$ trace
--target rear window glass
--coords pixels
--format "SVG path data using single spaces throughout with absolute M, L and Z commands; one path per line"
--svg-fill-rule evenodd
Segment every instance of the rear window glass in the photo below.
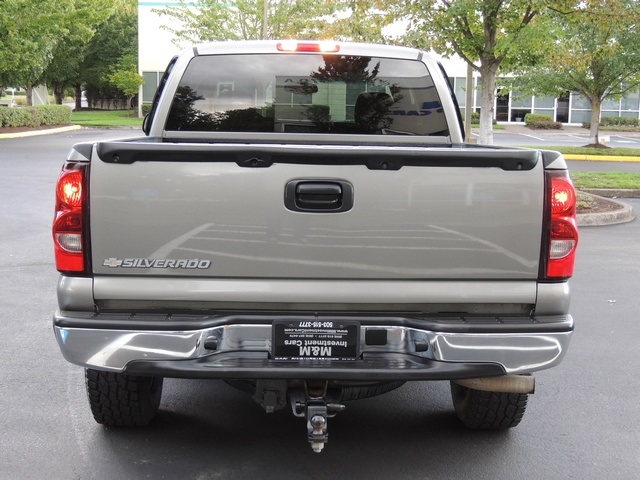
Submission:
M 260 132 L 419 135 L 448 135 L 446 120 L 432 80 L 425 65 L 418 61 L 357 56 L 302 54 L 230 55 L 200 56 L 192 59 L 181 80 L 171 107 L 165 128 L 172 131 Z

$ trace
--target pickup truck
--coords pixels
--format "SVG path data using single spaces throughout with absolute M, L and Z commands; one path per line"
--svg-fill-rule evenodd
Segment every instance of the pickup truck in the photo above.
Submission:
M 532 373 L 560 364 L 575 326 L 569 311 L 569 285 L 577 246 L 576 197 L 563 156 L 555 152 L 466 144 L 458 105 L 442 66 L 422 51 L 404 47 L 328 42 L 263 41 L 213 43 L 189 48 L 172 60 L 163 76 L 139 138 L 73 145 L 58 181 L 53 230 L 59 307 L 53 318 L 55 337 L 66 360 L 85 368 L 89 403 L 96 422 L 113 427 L 149 424 L 159 408 L 164 378 L 222 379 L 247 393 L 269 413 L 287 407 L 306 420 L 307 438 L 315 452 L 321 451 L 328 439 L 328 421 L 353 400 L 386 393 L 409 381 L 450 381 L 454 412 L 471 429 L 505 429 L 519 424 L 534 386 Z

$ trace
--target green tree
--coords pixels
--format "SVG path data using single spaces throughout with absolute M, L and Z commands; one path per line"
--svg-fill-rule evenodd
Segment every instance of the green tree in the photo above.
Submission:
M 135 96 L 138 92 L 140 87 L 143 83 L 143 78 L 138 72 L 137 57 L 131 54 L 127 54 L 120 58 L 120 59 L 114 70 L 108 77 L 109 81 L 119 90 L 125 94 L 128 98 Z
M 609 0 L 605 2 L 589 0 L 581 3 L 574 11 L 558 11 L 554 14 L 556 41 L 551 44 L 551 53 L 536 66 L 521 73 L 519 87 L 535 94 L 549 94 L 559 96 L 567 91 L 578 92 L 588 99 L 591 105 L 590 144 L 599 144 L 599 125 L 602 102 L 607 97 L 618 97 L 630 91 L 637 91 L 640 86 L 640 2 L 633 0 Z
M 95 34 L 98 26 L 114 13 L 114 0 L 75 0 L 73 7 L 69 12 L 67 18 L 73 26 L 64 36 L 60 37 L 52 51 L 51 61 L 38 79 L 38 83 L 47 85 L 52 88 L 57 104 L 62 104 L 65 90 L 71 85 L 76 85 L 81 74 L 80 66 L 85 58 L 88 44 Z M 76 101 L 78 109 L 80 105 Z
M 53 56 L 53 52 L 59 41 L 69 33 L 71 26 L 69 14 L 73 9 L 74 0 L 2 0 L 0 4 L 0 87 L 14 86 L 29 87 L 35 86 L 44 70 L 49 64 Z
M 127 108 L 131 97 L 131 90 L 123 91 L 121 87 L 129 84 L 124 77 L 137 78 L 130 74 L 133 69 L 131 59 L 136 59 L 138 54 L 137 47 L 137 0 L 114 0 L 115 12 L 97 27 L 96 32 L 86 48 L 84 59 L 79 67 L 80 75 L 77 80 L 76 87 L 77 91 L 83 85 L 86 91 L 87 100 L 90 108 Z M 125 75 L 115 75 L 121 67 L 130 72 Z
M 402 10 L 398 7 L 397 2 L 377 0 L 345 0 L 333 3 L 336 10 L 331 21 L 326 24 L 323 31 L 325 37 L 339 40 L 375 43 L 387 43 L 391 40 L 383 33 L 384 28 L 396 20 Z
M 406 38 L 408 43 L 427 50 L 431 49 L 446 56 L 456 54 L 480 73 L 481 83 L 480 144 L 493 144 L 493 133 L 492 128 L 497 74 L 501 67 L 511 69 L 520 64 L 533 62 L 542 54 L 547 46 L 546 38 L 547 23 L 545 14 L 549 3 L 564 7 L 564 0 L 549 2 L 545 0 L 433 0 L 429 1 L 409 0 L 406 4 L 405 13 L 409 22 Z
M 267 14 L 265 18 L 265 0 L 258 1 L 238 0 L 223 2 L 212 0 L 201 0 L 196 7 L 190 0 L 179 0 L 179 6 L 153 10 L 160 15 L 170 17 L 177 27 L 165 27 L 177 37 L 174 41 L 178 46 L 209 41 L 271 39 L 289 38 L 304 39 L 319 39 L 328 38 L 343 40 L 379 42 L 383 41 L 382 29 L 394 20 L 389 9 L 393 2 L 376 0 L 340 0 L 328 1 L 306 0 L 272 0 L 267 2 Z
M 174 44 L 189 44 L 210 41 L 260 39 L 264 37 L 264 1 L 237 0 L 222 2 L 215 0 L 201 0 L 196 8 L 190 0 L 179 0 L 179 5 L 155 10 L 160 16 L 167 16 L 176 21 L 179 26 L 175 28 L 167 27 L 176 37 Z M 267 38 L 316 38 L 327 21 L 320 18 L 331 14 L 335 11 L 331 2 L 320 2 L 312 0 L 291 0 L 275 1 L 268 1 L 267 30 Z

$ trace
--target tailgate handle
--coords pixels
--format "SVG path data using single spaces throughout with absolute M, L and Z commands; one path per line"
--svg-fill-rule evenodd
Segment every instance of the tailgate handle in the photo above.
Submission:
M 326 212 L 335 213 L 347 211 L 351 209 L 353 205 L 353 188 L 350 183 L 340 180 L 295 180 L 288 183 L 285 189 L 285 205 L 289 210 L 305 212 Z
M 302 183 L 297 185 L 296 192 L 296 203 L 309 208 L 328 209 L 334 209 L 340 206 L 342 202 L 342 189 L 339 184 L 327 183 Z

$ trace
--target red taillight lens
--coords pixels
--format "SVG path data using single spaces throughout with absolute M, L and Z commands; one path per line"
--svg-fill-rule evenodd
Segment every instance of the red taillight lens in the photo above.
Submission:
M 547 172 L 547 189 L 549 214 L 548 212 L 549 223 L 548 240 L 546 259 L 546 279 L 565 279 L 573 276 L 576 249 L 578 242 L 578 233 L 576 220 L 577 197 L 572 182 L 565 171 Z
M 576 211 L 576 194 L 572 183 L 569 177 L 559 176 L 551 176 L 551 215 L 575 215 Z
M 86 164 L 65 164 L 56 185 L 56 196 L 55 215 L 52 229 L 53 233 L 56 266 L 59 271 L 81 273 L 85 271 L 85 258 L 83 228 L 85 184 L 84 183 Z
M 82 188 L 83 172 L 80 170 L 63 171 L 58 181 L 57 188 L 57 200 L 68 207 L 80 207 L 82 202 Z
M 329 53 L 340 52 L 340 45 L 334 42 L 329 41 L 311 42 L 300 42 L 293 40 L 287 40 L 278 43 L 276 46 L 277 50 L 287 52 L 306 52 Z

